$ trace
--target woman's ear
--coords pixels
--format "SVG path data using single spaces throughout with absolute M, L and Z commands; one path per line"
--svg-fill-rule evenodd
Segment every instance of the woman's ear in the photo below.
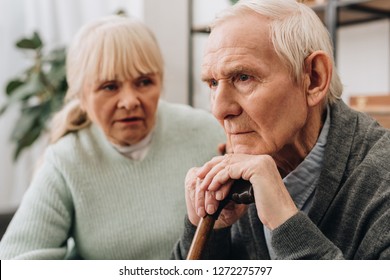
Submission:
M 332 75 L 332 63 L 330 58 L 325 52 L 321 51 L 315 51 L 306 58 L 304 63 L 305 67 L 304 72 L 304 85 L 307 97 L 307 101 L 309 106 L 315 106 L 323 101 L 326 97 L 329 88 Z

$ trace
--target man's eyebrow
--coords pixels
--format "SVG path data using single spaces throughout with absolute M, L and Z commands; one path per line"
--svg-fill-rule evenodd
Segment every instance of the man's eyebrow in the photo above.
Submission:
M 207 73 L 208 74 L 203 73 L 202 72 L 201 77 L 202 82 L 207 82 L 211 80 L 213 78 Z
M 233 77 L 239 74 L 246 74 L 253 75 L 256 70 L 252 67 L 248 67 L 241 64 L 237 65 L 231 66 L 228 66 L 221 71 L 221 76 L 227 78 Z M 206 67 L 209 69 L 202 71 L 201 76 L 202 81 L 207 82 L 211 80 L 214 76 L 211 72 L 210 67 Z
M 203 64 L 202 66 L 201 73 L 201 79 L 203 82 L 207 82 L 209 81 L 213 78 L 212 69 L 211 71 L 211 66 L 207 65 L 207 66 Z
M 235 66 L 227 68 L 227 69 L 223 71 L 223 75 L 227 77 L 237 76 L 235 75 L 239 74 L 252 72 L 254 71 L 249 69 L 249 68 L 242 65 L 235 65 Z

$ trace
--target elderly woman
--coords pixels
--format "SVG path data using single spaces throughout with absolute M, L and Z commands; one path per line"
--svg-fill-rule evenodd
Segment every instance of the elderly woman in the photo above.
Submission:
M 36 173 L 26 194 L 0 245 L 0 259 L 63 259 L 69 255 L 70 244 L 75 244 L 71 255 L 86 259 L 167 259 L 182 229 L 182 218 L 185 207 L 183 186 L 186 172 L 192 166 L 201 164 L 217 153 L 217 145 L 225 140 L 223 130 L 209 113 L 183 105 L 171 104 L 160 100 L 163 81 L 163 62 L 160 50 L 152 33 L 144 24 L 132 19 L 116 16 L 112 16 L 89 23 L 79 31 L 68 51 L 67 62 L 67 76 L 69 87 L 65 108 L 55 116 L 52 134 L 52 143 L 46 150 L 42 164 Z

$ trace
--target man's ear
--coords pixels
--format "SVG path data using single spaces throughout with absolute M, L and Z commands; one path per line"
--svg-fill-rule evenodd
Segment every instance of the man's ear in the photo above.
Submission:
M 307 97 L 307 101 L 309 106 L 315 106 L 323 101 L 326 97 L 329 88 L 332 75 L 332 63 L 330 58 L 325 52 L 321 51 L 315 51 L 306 58 L 304 63 L 305 67 L 304 72 L 304 85 Z

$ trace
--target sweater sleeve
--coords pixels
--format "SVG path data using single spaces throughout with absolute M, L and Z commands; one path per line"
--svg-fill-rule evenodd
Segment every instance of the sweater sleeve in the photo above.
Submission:
M 73 213 L 73 208 L 69 192 L 59 170 L 46 157 L 45 161 L 36 173 L 23 199 L 0 244 L 0 259 L 62 259 L 66 257 L 67 251 L 67 241 L 70 230 Z
M 310 219 L 303 212 L 299 212 L 272 232 L 272 245 L 278 258 L 287 260 L 300 259 L 313 259 L 317 260 L 324 259 L 344 259 L 343 255 L 339 248 L 338 248 L 324 236 L 324 235 Z

